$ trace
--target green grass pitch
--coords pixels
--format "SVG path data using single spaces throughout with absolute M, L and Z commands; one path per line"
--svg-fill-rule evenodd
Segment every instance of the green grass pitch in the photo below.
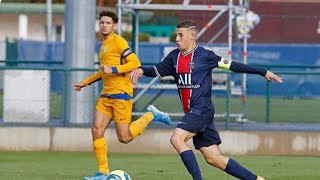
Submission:
M 87 175 L 93 174 L 96 170 L 96 163 L 92 152 L 0 152 L 0 179 L 21 180 L 78 180 Z M 175 155 L 129 154 L 110 153 L 109 156 L 111 170 L 120 169 L 127 171 L 133 180 L 187 180 L 191 179 L 181 162 L 179 156 Z M 235 159 L 243 165 L 258 174 L 262 175 L 268 180 L 320 180 L 320 172 L 318 169 L 320 162 L 320 157 L 310 157 L 256 156 L 236 156 Z M 201 155 L 197 155 L 198 160 L 202 170 L 203 174 L 205 180 L 229 180 L 236 179 L 223 172 L 206 164 Z

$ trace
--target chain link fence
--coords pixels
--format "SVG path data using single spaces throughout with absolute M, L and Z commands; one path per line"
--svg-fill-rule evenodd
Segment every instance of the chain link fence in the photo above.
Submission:
M 101 89 L 101 82 L 96 83 L 83 89 L 81 92 L 77 92 L 72 89 L 72 84 L 82 79 L 72 77 L 83 77 L 89 75 L 95 71 L 94 69 L 37 68 L 29 68 L 1 66 L 0 72 L 1 76 L 0 83 L 3 87 L 0 87 L 0 126 L 14 125 L 21 126 L 89 126 L 92 121 L 95 108 L 95 104 Z M 318 87 L 320 83 L 320 72 L 307 72 L 291 71 L 287 72 L 277 69 L 276 72 L 284 79 L 284 83 L 280 84 L 267 82 L 263 77 L 256 75 L 248 75 L 246 94 L 244 94 L 241 88 L 241 74 L 229 73 L 221 73 L 228 77 L 227 81 L 223 82 L 213 82 L 212 99 L 215 105 L 216 113 L 216 122 L 223 124 L 228 128 L 233 124 L 250 124 L 254 123 L 269 124 L 274 124 L 288 126 L 291 124 L 307 124 L 311 125 L 319 123 L 320 91 Z M 141 96 L 135 100 L 133 112 L 134 112 L 133 120 L 144 112 L 147 105 L 153 104 L 161 110 L 169 113 L 174 120 L 179 120 L 182 115 L 181 103 L 174 83 L 167 79 L 156 79 L 155 82 L 148 87 L 148 83 L 152 82 L 152 78 L 143 77 L 139 79 L 139 83 L 135 85 L 135 97 L 140 94 Z M 212 74 L 217 77 L 221 72 Z

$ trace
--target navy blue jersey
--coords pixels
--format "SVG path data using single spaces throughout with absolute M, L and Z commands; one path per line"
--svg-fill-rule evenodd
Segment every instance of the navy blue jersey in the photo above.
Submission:
M 153 77 L 154 76 L 162 77 L 167 76 L 173 76 L 177 85 L 180 98 L 185 113 L 190 112 L 206 118 L 212 118 L 214 114 L 214 107 L 211 100 L 212 84 L 212 80 L 211 71 L 215 68 L 229 69 L 236 72 L 244 72 L 265 75 L 266 70 L 264 69 L 252 67 L 239 63 L 232 62 L 224 59 L 217 55 L 213 52 L 197 45 L 191 52 L 185 54 L 178 49 L 173 50 L 166 56 L 164 60 L 152 68 L 142 67 L 145 76 Z

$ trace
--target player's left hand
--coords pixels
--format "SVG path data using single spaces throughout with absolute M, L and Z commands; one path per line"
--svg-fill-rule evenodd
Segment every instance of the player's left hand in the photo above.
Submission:
M 275 81 L 281 83 L 283 82 L 282 78 L 278 76 L 272 72 L 271 71 L 267 71 L 267 73 L 266 73 L 265 77 L 267 80 L 273 82 L 271 81 Z
M 112 68 L 107 65 L 103 65 L 101 66 L 100 67 L 101 71 L 104 73 L 112 73 Z

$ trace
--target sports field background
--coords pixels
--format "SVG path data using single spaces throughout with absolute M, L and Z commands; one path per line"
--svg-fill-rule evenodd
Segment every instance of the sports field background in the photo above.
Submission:
M 287 98 L 271 97 L 271 122 L 275 122 L 277 123 L 281 122 L 294 123 L 314 123 L 319 122 L 319 117 L 317 113 L 320 103 L 319 99 L 315 98 Z M 247 116 L 249 120 L 257 122 L 265 122 L 266 110 L 266 97 L 247 97 L 247 108 L 248 112 Z M 160 99 L 159 97 L 154 103 L 158 108 L 166 112 L 183 112 L 180 105 L 181 103 L 178 96 L 170 96 L 162 95 Z M 213 97 L 212 100 L 215 107 L 216 113 L 226 113 L 226 97 Z M 232 97 L 231 102 L 231 113 L 241 113 L 241 97 Z M 143 96 L 135 105 L 138 110 L 142 110 L 141 108 L 145 107 L 153 96 Z M 216 117 L 216 120 L 220 120 L 224 122 L 225 118 L 220 119 Z
M 92 152 L 0 152 L 0 180 L 8 179 L 13 180 L 77 180 L 96 171 L 96 162 Z M 190 177 L 184 167 L 178 155 L 126 154 L 119 154 L 111 153 L 109 156 L 110 166 L 111 170 L 120 169 L 127 171 L 133 180 L 188 180 Z M 235 159 L 254 172 L 263 176 L 268 180 L 320 180 L 320 172 L 318 169 L 320 162 L 320 157 L 296 157 L 274 156 L 234 156 Z M 206 163 L 201 155 L 197 155 L 198 160 L 202 170 L 203 174 L 205 180 L 230 180 L 235 179 L 223 172 L 206 164 Z
M 317 113 L 320 106 L 320 102 L 318 98 L 287 98 L 271 97 L 271 122 L 282 123 L 319 123 L 319 117 Z M 247 105 L 248 111 L 247 117 L 250 121 L 259 122 L 265 122 L 266 116 L 266 97 L 247 97 Z M 152 103 L 160 109 L 166 112 L 183 112 L 180 105 L 181 103 L 178 96 L 174 95 L 161 95 L 163 96 Z M 63 106 L 62 97 L 56 94 L 52 94 L 50 104 L 50 118 L 62 118 L 62 113 L 63 109 L 61 107 Z M 213 97 L 213 101 L 215 105 L 216 113 L 222 113 L 226 112 L 226 97 Z M 143 111 L 143 108 L 147 106 L 149 101 L 155 96 L 145 95 L 136 102 L 135 106 L 136 110 Z M 231 102 L 231 113 L 237 113 L 241 112 L 241 97 L 232 97 Z M 0 103 L 0 116 L 3 115 L 3 103 Z M 224 122 L 226 118 L 216 118 L 216 120 Z M 3 102 L 3 97 L 4 96 L 0 95 L 0 102 Z M 174 120 L 178 120 L 180 117 L 173 117 Z
M 231 128 L 223 128 L 227 121 L 225 117 L 216 119 L 218 130 L 237 131 L 256 131 L 261 132 L 271 130 L 290 132 L 291 135 L 298 129 L 298 145 L 308 153 L 314 153 L 315 157 L 307 156 L 233 156 L 239 163 L 268 180 L 320 180 L 320 172 L 318 168 L 320 164 L 320 121 L 319 117 L 320 97 L 320 71 L 319 36 L 320 29 L 319 14 L 314 11 L 319 4 L 300 1 L 302 10 L 289 1 L 278 4 L 274 0 L 274 7 L 262 5 L 260 9 L 269 13 L 259 13 L 262 18 L 260 29 L 265 30 L 249 39 L 248 54 L 248 63 L 258 64 L 262 63 L 284 79 L 284 83 L 280 85 L 275 83 L 267 85 L 262 77 L 248 75 L 247 110 L 246 116 L 248 123 L 239 122 L 231 118 Z M 10 142 L 20 142 L 15 140 L 22 140 L 24 136 L 19 136 L 19 131 L 12 131 L 10 126 L 34 126 L 40 129 L 44 127 L 50 132 L 50 143 L 54 142 L 52 137 L 55 130 L 63 128 L 76 126 L 89 131 L 92 117 L 87 118 L 87 114 L 94 111 L 94 106 L 89 106 L 85 103 L 81 104 L 89 110 L 85 112 L 78 111 L 84 123 L 74 124 L 68 117 L 69 110 L 76 107 L 67 107 L 70 103 L 67 90 L 71 87 L 67 80 L 74 73 L 81 76 L 82 71 L 65 71 L 64 50 L 63 42 L 33 41 L 29 39 L 23 40 L 12 34 L 13 30 L 18 30 L 17 21 L 12 19 L 21 14 L 29 16 L 29 13 L 19 12 L 13 8 L 9 14 L 1 12 L 3 22 L 6 26 L 0 36 L 8 38 L 0 40 L 0 59 L 3 64 L 0 74 L 0 86 L 4 84 L 3 77 L 4 71 L 16 68 L 23 70 L 35 70 L 39 67 L 47 67 L 51 77 L 50 90 L 50 119 L 48 123 L 7 123 L 4 119 L 4 98 L 4 90 L 0 88 L 0 128 L 5 129 L 0 144 L 6 147 L 10 147 Z M 0 151 L 0 180 L 78 180 L 85 176 L 92 175 L 98 170 L 93 152 L 28 152 L 20 151 L 22 146 L 31 146 L 36 139 L 31 138 L 23 143 L 17 143 L 11 152 Z M 181 162 L 179 155 L 109 153 L 109 161 L 111 170 L 120 169 L 127 171 L 131 176 L 133 180 L 191 180 L 190 176 Z M 150 90 L 134 105 L 135 112 L 143 112 L 145 107 L 151 103 L 161 110 L 170 113 L 182 112 L 180 101 L 176 90 L 162 94 L 160 98 L 153 101 L 156 90 Z M 142 63 L 161 60 L 165 47 L 176 44 L 158 44 L 140 43 L 139 50 L 144 53 L 139 53 L 139 58 Z M 205 180 L 229 180 L 236 179 L 219 170 L 208 165 L 200 154 L 196 154 Z M 226 114 L 227 94 L 218 94 L 214 92 L 212 97 L 214 102 L 217 114 Z M 242 112 L 242 95 L 231 96 L 230 103 L 230 114 L 238 114 Z M 238 40 L 233 43 L 234 60 L 242 61 L 242 43 Z M 34 27 L 45 32 L 46 25 L 41 23 L 40 19 L 34 20 L 30 18 L 29 32 L 35 32 Z M 189 14 L 184 12 L 175 17 L 161 16 L 166 26 L 171 21 L 185 18 Z M 278 136 L 274 138 L 276 153 L 281 151 L 281 143 L 290 141 L 282 136 Z M 10 4 L 16 7 L 31 7 L 16 0 L 3 0 L 0 9 L 7 11 L 3 6 L 8 2 L 20 2 L 20 4 Z M 58 12 L 53 8 L 54 25 L 58 25 L 60 16 L 64 11 Z M 44 137 L 31 127 L 26 136 Z M 211 16 L 198 14 L 200 24 L 206 23 Z M 147 17 L 141 11 L 140 26 L 152 24 L 141 21 Z M 216 33 L 208 31 L 203 39 L 208 40 Z M 29 17 L 43 18 L 45 14 L 37 12 Z M 213 45 L 224 46 L 227 37 L 221 37 L 224 41 Z M 238 138 L 229 138 L 232 142 L 239 141 L 243 146 L 244 142 Z M 118 0 L 103 1 L 113 5 L 113 9 Z M 289 15 L 277 13 L 278 10 L 291 12 Z M 239 76 L 231 80 L 238 86 Z M 73 134 L 78 144 L 81 139 L 77 134 Z M 66 26 L 62 20 L 61 25 L 63 35 Z M 79 24 L 87 25 L 84 17 Z M 314 24 L 310 26 L 300 25 L 305 22 Z M 60 144 L 73 145 L 67 140 Z M 35 89 L 39 89 L 38 85 L 30 83 Z M 99 90 L 95 85 L 89 90 Z M 274 23 L 279 23 L 280 27 L 270 25 Z M 181 117 L 172 117 L 177 122 Z M 88 68 L 87 73 L 92 71 L 91 67 L 83 67 Z M 75 6 L 81 4 L 73 0 Z M 98 95 L 98 91 L 88 104 Z M 271 91 L 264 92 L 269 86 Z M 311 8 L 302 4 L 311 4 Z M 91 133 L 84 135 L 91 138 Z M 279 41 L 285 38 L 290 41 Z M 307 135 L 300 136 L 305 131 Z M 269 7 L 273 11 L 266 11 Z M 25 93 L 23 86 L 21 93 Z M 6 34 L 5 30 L 12 31 Z M 275 37 L 278 41 L 272 42 Z M 62 136 L 66 139 L 67 133 Z M 252 1 L 252 3 L 264 3 Z M 77 14 L 85 14 L 83 11 Z M 37 94 L 37 90 L 31 92 Z M 255 144 L 252 140 L 249 144 Z M 256 150 L 261 154 L 262 150 Z

